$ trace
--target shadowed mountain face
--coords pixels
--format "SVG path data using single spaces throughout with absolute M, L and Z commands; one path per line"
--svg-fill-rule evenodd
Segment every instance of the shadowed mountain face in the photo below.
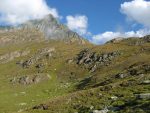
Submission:
M 140 38 L 133 37 L 131 38 L 121 38 L 112 40 L 103 45 L 95 45 L 91 44 L 76 33 L 70 30 L 65 26 L 61 24 L 54 18 L 50 14 L 44 18 L 39 20 L 32 20 L 16 27 L 3 27 L 0 31 L 0 113 L 107 113 L 111 112 L 120 113 L 150 113 L 150 39 L 150 35 Z

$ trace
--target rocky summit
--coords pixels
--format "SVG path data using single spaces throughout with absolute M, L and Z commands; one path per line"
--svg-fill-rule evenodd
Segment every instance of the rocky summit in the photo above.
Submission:
M 135 37 L 125 38 L 116 38 L 102 45 L 96 45 L 92 44 L 76 33 L 70 30 L 51 15 L 47 15 L 46 17 L 36 20 L 31 20 L 14 27 L 1 27 L 0 32 L 0 113 L 114 113 L 150 113 L 150 35 L 139 38 Z
M 21 25 L 20 27 L 24 29 L 33 29 L 33 28 L 38 30 L 43 33 L 44 33 L 45 38 L 50 39 L 59 40 L 63 40 L 69 42 L 79 41 L 77 42 L 80 43 L 85 43 L 84 41 L 86 40 L 84 39 L 79 35 L 75 32 L 72 31 L 68 29 L 68 27 L 64 25 L 59 23 L 50 13 L 49 15 L 48 15 L 41 19 L 36 20 L 32 20 L 27 22 L 26 23 Z
M 54 18 L 50 13 L 49 15 L 48 15 L 41 19 L 34 20 L 30 20 L 26 22 L 23 24 L 13 27 L 0 27 L 0 34 L 1 32 L 0 40 L 0 44 L 2 45 L 6 44 L 22 42 L 29 41 L 35 41 L 48 40 L 52 39 L 53 40 L 57 40 L 55 41 L 61 40 L 65 42 L 66 43 L 72 43 L 76 42 L 80 44 L 84 44 L 89 42 L 88 41 L 79 35 L 75 32 L 71 31 L 68 27 L 58 22 L 58 20 Z

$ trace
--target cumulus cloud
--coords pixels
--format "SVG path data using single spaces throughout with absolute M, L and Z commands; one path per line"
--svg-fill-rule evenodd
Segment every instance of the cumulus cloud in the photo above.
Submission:
M 150 34 L 150 1 L 142 0 L 133 0 L 129 2 L 123 2 L 125 3 L 121 4 L 121 13 L 125 14 L 129 20 L 135 21 L 136 23 L 141 24 L 145 27 L 144 28 L 137 31 L 119 32 L 106 31 L 106 32 L 98 34 L 99 35 L 92 35 L 90 39 L 90 41 L 96 44 L 102 44 L 112 39 L 120 37 L 126 38 L 131 37 L 142 37 L 146 35 Z M 67 25 L 70 29 L 75 31 L 82 35 L 87 34 L 88 34 L 87 28 L 88 26 L 88 19 L 87 17 L 82 15 L 77 15 L 79 16 L 67 16 Z
M 110 31 L 106 32 L 96 35 L 95 35 L 89 40 L 92 42 L 96 44 L 102 44 L 106 42 L 115 38 L 124 37 L 122 38 L 135 37 L 142 37 L 149 34 L 150 32 L 150 30 L 148 29 L 140 29 L 142 30 L 135 31 L 123 32 L 125 33 L 117 32 L 112 32 Z
M 45 0 L 12 0 L 14 1 L 10 0 L 0 0 L 0 23 L 3 23 L 12 25 L 19 24 L 31 19 L 36 19 L 41 18 L 48 14 L 52 14 L 54 17 L 58 18 L 59 16 L 57 10 L 54 8 L 48 7 L 48 5 L 47 5 Z
M 146 35 L 150 34 L 150 1 L 142 0 L 131 0 L 133 1 L 125 2 L 122 4 L 121 5 L 121 13 L 125 14 L 126 15 L 128 20 L 131 20 L 135 22 L 144 26 L 144 28 L 137 31 L 120 32 L 117 32 L 107 31 L 103 33 L 101 33 L 97 35 L 95 35 L 90 39 L 91 41 L 92 42 L 96 44 L 102 44 L 112 39 L 120 37 L 126 38 L 131 37 L 142 37 Z
M 147 27 L 150 27 L 150 1 L 142 0 L 135 0 L 128 2 L 123 2 L 125 3 L 121 4 L 121 12 L 126 15 L 127 15 L 128 19 L 135 21 Z
M 67 22 L 67 26 L 72 30 L 75 31 L 81 35 L 83 35 L 87 34 L 88 22 L 88 18 L 87 17 L 83 15 L 79 15 L 73 16 L 70 15 L 66 17 Z

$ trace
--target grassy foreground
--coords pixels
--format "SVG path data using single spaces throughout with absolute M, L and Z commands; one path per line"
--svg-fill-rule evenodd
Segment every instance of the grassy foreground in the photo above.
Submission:
M 27 55 L 23 56 L 15 57 L 8 61 L 8 59 L 3 59 L 0 63 L 0 109 L 0 113 L 18 113 L 16 112 L 25 113 L 90 113 L 96 110 L 101 110 L 108 109 L 109 112 L 132 113 L 146 113 L 150 112 L 150 100 L 146 97 L 142 99 L 137 98 L 136 94 L 146 94 L 150 93 L 150 85 L 148 81 L 150 80 L 150 43 L 146 43 L 139 45 L 135 45 L 135 42 L 139 39 L 128 39 L 122 41 L 118 43 L 109 43 L 104 45 L 98 46 L 90 44 L 80 45 L 75 43 L 69 44 L 60 41 L 52 41 L 30 42 L 25 43 L 21 44 L 14 44 L 0 47 L 0 55 L 2 56 L 15 51 L 24 51 L 28 50 L 30 51 Z M 90 72 L 90 71 L 86 64 L 76 64 L 77 57 L 80 53 L 80 52 L 87 48 L 90 50 L 90 53 L 103 54 L 119 51 L 119 55 L 112 59 L 110 61 L 108 65 L 100 65 L 94 72 Z M 13 83 L 9 81 L 15 77 L 30 76 L 39 73 L 45 73 L 50 75 L 50 79 L 36 83 L 24 85 L 19 83 Z M 50 58 L 42 57 L 35 62 L 27 68 L 24 68 L 16 63 L 20 61 L 25 61 L 36 55 L 40 55 L 38 51 L 45 49 L 43 48 L 55 48 L 54 52 Z M 46 106 L 45 109 L 38 107 L 35 109 L 31 109 L 34 107 L 42 104 Z M 123 73 L 125 77 L 120 78 L 116 75 Z M 37 64 L 42 64 L 43 66 L 39 68 L 35 68 Z M 95 64 L 94 60 L 92 63 Z M 3 64 L 1 62 L 5 61 Z

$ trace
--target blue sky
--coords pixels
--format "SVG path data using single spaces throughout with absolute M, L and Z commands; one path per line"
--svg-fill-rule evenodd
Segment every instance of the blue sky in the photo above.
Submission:
M 125 17 L 125 15 L 121 14 L 120 11 L 120 4 L 128 0 L 73 0 L 62 0 L 64 1 L 60 3 L 60 0 L 47 0 L 48 5 L 52 7 L 56 7 L 60 14 L 61 16 L 62 14 L 65 18 L 68 15 L 77 15 L 75 14 L 85 15 L 88 17 L 89 27 L 88 29 L 93 33 L 96 34 L 101 32 L 105 32 L 106 30 L 115 31 L 121 26 L 123 26 L 125 30 L 131 29 L 132 28 L 128 28 Z M 109 2 L 112 1 L 114 2 Z M 63 22 L 65 21 L 64 19 Z
M 93 42 L 99 44 L 104 43 L 109 40 L 118 37 L 129 37 L 133 36 L 140 37 L 148 34 L 150 33 L 149 29 L 150 25 L 146 23 L 150 22 L 148 19 L 150 20 L 150 16 L 146 16 L 146 15 L 150 15 L 150 1 L 148 0 L 97 0 L 77 0 L 73 1 L 69 0 L 64 0 L 60 4 L 60 1 L 56 0 L 46 0 L 47 4 L 51 7 L 55 7 L 59 12 L 59 14 L 65 17 L 69 15 L 75 16 L 76 15 L 83 15 L 87 17 L 88 19 L 88 27 L 86 28 L 87 32 L 91 32 L 91 35 L 82 35 L 89 39 Z M 61 22 L 66 23 L 66 18 L 62 18 L 64 19 L 61 19 Z M 74 30 L 78 32 L 76 29 Z
M 56 0 L 12 0 L 0 0 L 0 25 L 15 25 L 23 23 L 29 20 L 34 19 L 42 18 L 46 15 L 50 13 L 62 23 L 66 25 L 72 30 L 78 33 L 89 40 L 90 41 L 96 44 L 101 44 L 106 42 L 114 38 L 121 37 L 127 38 L 128 37 L 142 37 L 142 36 L 150 34 L 150 0 L 62 0 L 64 1 Z

